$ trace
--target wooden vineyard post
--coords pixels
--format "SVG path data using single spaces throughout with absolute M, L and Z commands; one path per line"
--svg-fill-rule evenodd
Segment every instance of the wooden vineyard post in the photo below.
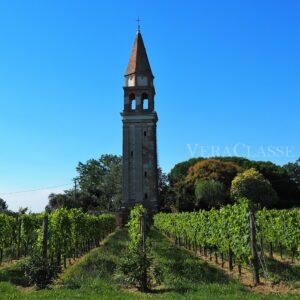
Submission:
M 242 266 L 240 260 L 238 263 L 238 271 L 240 277 L 242 274 Z
M 45 215 L 43 219 L 42 234 L 42 257 L 45 259 L 47 259 L 47 252 L 48 236 L 48 215 Z
M 230 272 L 233 271 L 233 257 L 232 257 L 233 255 L 230 245 L 228 248 L 228 267 Z
M 145 234 L 146 228 L 145 224 L 146 226 L 145 221 L 145 216 L 144 213 L 141 217 L 141 228 L 142 242 L 142 246 L 144 254 L 145 252 L 145 237 L 146 239 Z
M 254 214 L 251 208 L 250 207 L 249 216 L 250 238 L 251 257 L 251 261 L 253 269 L 253 283 L 255 286 L 259 284 L 260 281 L 259 276 L 259 266 L 257 250 L 256 236 L 255 221 Z
M 270 252 L 270 258 L 274 259 L 273 258 L 273 246 L 271 241 L 269 244 L 270 249 L 269 254 Z
M 17 234 L 17 250 L 16 248 L 17 252 L 16 255 L 17 259 L 19 259 L 21 255 L 21 223 L 20 212 L 17 216 L 16 220 Z
M 221 256 L 221 265 L 223 269 L 224 266 L 224 254 L 222 251 Z

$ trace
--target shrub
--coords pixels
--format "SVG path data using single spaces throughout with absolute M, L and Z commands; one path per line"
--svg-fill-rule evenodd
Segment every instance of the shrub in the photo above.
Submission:
M 252 204 L 257 205 L 264 207 L 268 207 L 278 201 L 278 197 L 275 191 L 268 180 L 264 178 L 264 176 L 256 170 L 252 168 L 252 169 L 247 170 L 240 174 L 236 176 L 232 183 L 231 190 L 231 194 L 232 198 L 238 201 L 239 199 L 244 198 L 249 199 Z
M 153 261 L 149 254 L 150 246 L 147 238 L 149 226 L 145 223 L 147 219 L 146 214 L 146 209 L 141 205 L 136 205 L 134 209 L 131 210 L 130 216 L 130 220 L 128 224 L 129 228 L 129 236 L 130 240 L 127 251 L 122 258 L 116 274 L 117 279 L 123 283 L 130 285 L 136 286 L 139 290 L 144 292 L 148 290 L 152 284 L 160 282 L 161 272 L 153 263 Z M 144 226 L 142 226 L 142 218 L 144 221 Z
M 30 257 L 24 266 L 24 272 L 25 276 L 29 282 L 29 284 L 33 284 L 37 285 L 38 288 L 44 288 L 53 281 L 53 280 L 56 276 L 58 272 L 57 267 L 53 266 L 48 260 L 38 255 L 37 255 Z
M 140 251 L 136 251 L 128 250 L 124 257 L 122 257 L 119 268 L 120 273 L 124 275 L 122 280 L 125 284 L 137 286 L 136 287 L 141 290 L 147 290 L 150 284 L 149 279 L 148 273 L 151 263 L 149 258 Z

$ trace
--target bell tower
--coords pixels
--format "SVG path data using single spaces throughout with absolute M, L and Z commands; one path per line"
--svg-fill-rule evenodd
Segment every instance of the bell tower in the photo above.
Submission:
M 158 208 L 158 183 L 157 160 L 156 125 L 158 119 L 155 110 L 154 103 L 155 91 L 153 83 L 154 77 L 150 65 L 140 30 L 138 28 L 125 76 L 124 93 L 124 107 L 121 114 L 123 125 L 123 174 L 122 197 L 121 210 L 128 210 L 136 204 L 140 203 L 147 208 L 150 213 L 156 212 Z

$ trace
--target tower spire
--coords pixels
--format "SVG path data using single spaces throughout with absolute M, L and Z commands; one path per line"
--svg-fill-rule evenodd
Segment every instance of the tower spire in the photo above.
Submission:
M 151 75 L 149 76 L 153 77 L 152 71 L 150 65 L 147 54 L 144 44 L 139 25 L 138 24 L 138 28 L 135 40 L 132 49 L 129 61 L 125 75 L 126 76 L 134 74 L 147 75 Z

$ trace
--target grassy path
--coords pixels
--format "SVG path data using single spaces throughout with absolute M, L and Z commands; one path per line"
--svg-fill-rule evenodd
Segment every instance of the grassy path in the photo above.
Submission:
M 0 299 L 57 299 L 96 299 L 173 299 L 252 299 L 300 299 L 298 295 L 274 296 L 276 295 L 263 296 L 249 292 L 239 283 L 229 277 L 225 273 L 201 260 L 188 251 L 178 248 L 173 245 L 157 231 L 153 230 L 151 235 L 152 255 L 163 271 L 163 285 L 154 289 L 153 293 L 145 294 L 126 290 L 118 286 L 115 282 L 113 274 L 120 258 L 126 247 L 127 239 L 127 235 L 125 231 L 118 231 L 112 235 L 107 240 L 102 246 L 91 251 L 62 274 L 58 284 L 46 290 L 36 291 L 32 289 L 26 289 L 18 287 L 8 282 L 0 282 Z

